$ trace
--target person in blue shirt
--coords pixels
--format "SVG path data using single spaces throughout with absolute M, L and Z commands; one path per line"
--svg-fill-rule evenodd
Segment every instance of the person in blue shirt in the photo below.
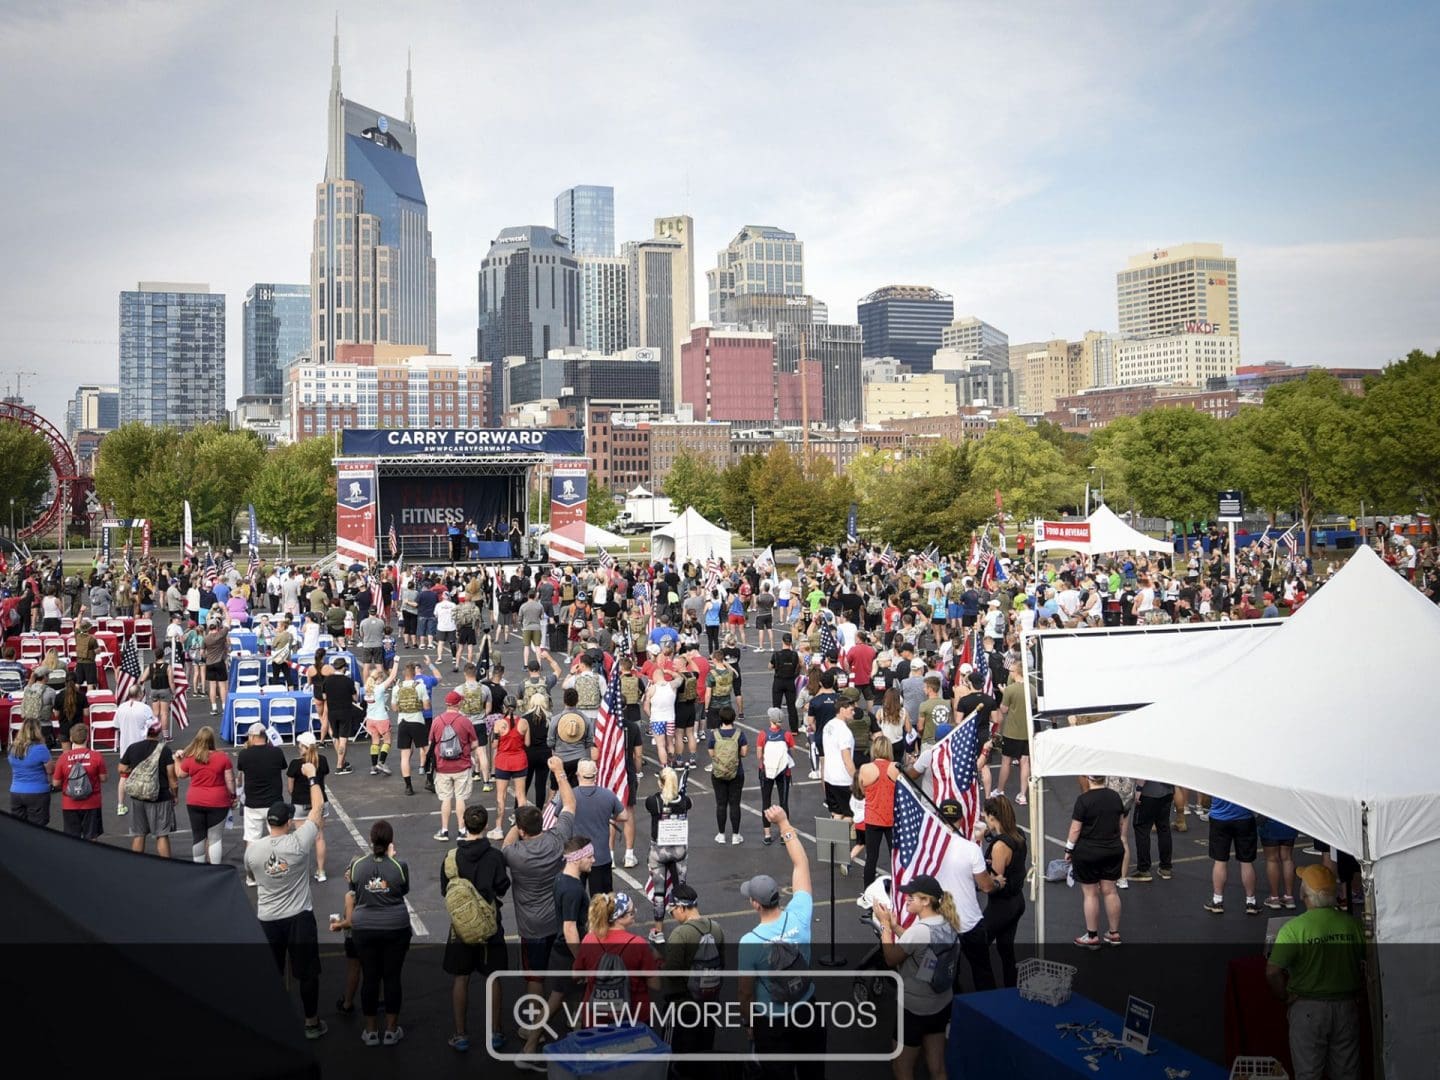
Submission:
M 718 647 L 720 625 L 723 608 L 723 602 L 718 590 L 712 590 L 704 611 L 704 622 L 707 638 L 709 653 L 714 653 Z
M 9 763 L 11 770 L 10 797 L 10 814 L 17 819 L 47 828 L 50 819 L 51 781 L 54 763 L 39 720 L 26 718 L 9 747 Z
M 1206 910 L 1216 914 L 1224 914 L 1223 893 L 1227 882 L 1230 853 L 1233 844 L 1235 857 L 1240 864 L 1241 878 L 1245 893 L 1245 910 L 1247 915 L 1258 915 L 1262 912 L 1256 896 L 1257 877 L 1255 868 L 1258 832 L 1257 823 L 1253 811 L 1218 797 L 1212 797 L 1209 815 L 1209 854 L 1212 861 L 1212 900 L 1204 905 Z
M 231 591 L 229 585 L 223 581 L 217 581 L 213 589 L 215 602 L 225 606 L 228 602 Z
M 650 633 L 649 642 L 663 648 L 666 641 L 671 640 L 678 648 L 679 631 L 669 623 L 670 615 L 666 613 L 660 616 L 660 621 Z
M 767 823 L 776 827 L 792 866 L 792 897 L 782 908 L 780 884 L 764 873 L 751 878 L 740 887 L 759 920 L 756 926 L 742 936 L 739 947 L 739 967 L 756 974 L 740 976 L 739 990 L 742 1015 L 749 1020 L 755 1049 L 758 1054 L 791 1055 L 792 1061 L 765 1061 L 760 1068 L 766 1080 L 824 1080 L 825 1066 L 818 1058 L 824 1054 L 826 1039 L 822 1013 L 809 1005 L 815 995 L 814 983 L 805 976 L 790 975 L 773 965 L 787 952 L 796 958 L 789 971 L 805 971 L 811 967 L 811 923 L 815 912 L 807 853 L 784 809 L 773 805 L 764 812 Z

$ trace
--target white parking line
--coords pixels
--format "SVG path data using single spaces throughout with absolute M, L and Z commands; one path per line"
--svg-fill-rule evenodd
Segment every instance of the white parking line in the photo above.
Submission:
M 336 815 L 348 831 L 359 850 L 369 850 L 369 844 L 358 829 L 354 821 L 345 810 L 332 790 L 327 793 L 329 797 L 329 803 Z M 417 937 L 428 937 L 430 933 L 411 902 L 410 897 L 406 896 L 405 903 L 409 916 L 412 932 Z

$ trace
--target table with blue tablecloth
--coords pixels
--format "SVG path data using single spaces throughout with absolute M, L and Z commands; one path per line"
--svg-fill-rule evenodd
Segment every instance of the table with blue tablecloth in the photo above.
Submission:
M 257 636 L 254 631 L 233 629 L 228 632 L 232 657 L 237 652 L 253 654 L 257 652 Z
M 228 676 L 229 692 L 233 694 L 238 691 L 239 664 L 241 660 L 258 659 L 261 665 L 261 684 L 269 682 L 269 660 L 263 657 L 249 657 L 233 654 L 229 658 L 229 672 Z M 332 664 L 336 659 L 343 658 L 347 661 L 347 673 L 358 682 L 359 668 L 355 655 L 348 651 L 331 650 L 326 652 L 326 660 Z M 311 654 L 306 654 L 302 657 L 295 653 L 295 660 L 304 659 L 306 667 L 311 662 Z M 301 669 L 295 672 L 296 683 L 303 682 L 305 672 Z
M 1123 1035 L 1124 1019 L 1077 994 L 1060 1007 L 1023 1000 L 1015 989 L 957 995 L 954 1001 L 947 1053 L 947 1074 L 952 1077 L 1001 1076 L 1014 1080 L 1072 1075 L 1103 1080 L 1158 1080 L 1166 1075 L 1165 1069 L 1189 1070 L 1188 1080 L 1225 1080 L 1227 1073 L 1221 1067 L 1157 1036 L 1151 1035 L 1149 1056 L 1132 1050 L 1101 1054 L 1098 1071 L 1091 1071 L 1077 1035 L 1057 1030 L 1056 1024 L 1099 1024 L 1119 1038 Z M 1162 1025 L 1163 1014 L 1156 1015 Z
M 262 694 L 248 690 L 229 694 L 226 701 L 220 731 L 221 742 L 233 743 L 235 725 L 234 718 L 236 700 L 259 701 L 261 710 L 261 721 L 268 724 L 270 707 L 275 701 L 292 699 L 296 702 L 297 732 L 308 730 L 313 696 L 309 691 L 280 691 Z

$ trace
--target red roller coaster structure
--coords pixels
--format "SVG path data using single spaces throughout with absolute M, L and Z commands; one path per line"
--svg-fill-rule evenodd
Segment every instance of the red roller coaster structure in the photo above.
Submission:
M 50 465 L 54 478 L 54 497 L 43 513 L 19 531 L 19 538 L 26 540 L 44 535 L 58 526 L 69 525 L 67 510 L 74 512 L 69 503 L 81 480 L 71 448 L 61 432 L 52 424 L 29 407 L 11 402 L 0 402 L 0 422 L 13 422 L 37 433 L 47 442 L 50 452 Z

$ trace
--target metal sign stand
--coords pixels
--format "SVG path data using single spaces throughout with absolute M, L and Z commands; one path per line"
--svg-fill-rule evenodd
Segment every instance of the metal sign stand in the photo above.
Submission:
M 817 859 L 830 864 L 830 927 L 828 956 L 819 957 L 818 962 L 823 967 L 837 967 L 844 966 L 845 961 L 836 954 L 836 893 L 835 870 L 837 865 L 848 864 L 850 847 L 852 840 L 852 823 L 848 820 L 817 816 L 815 830 L 817 849 Z

